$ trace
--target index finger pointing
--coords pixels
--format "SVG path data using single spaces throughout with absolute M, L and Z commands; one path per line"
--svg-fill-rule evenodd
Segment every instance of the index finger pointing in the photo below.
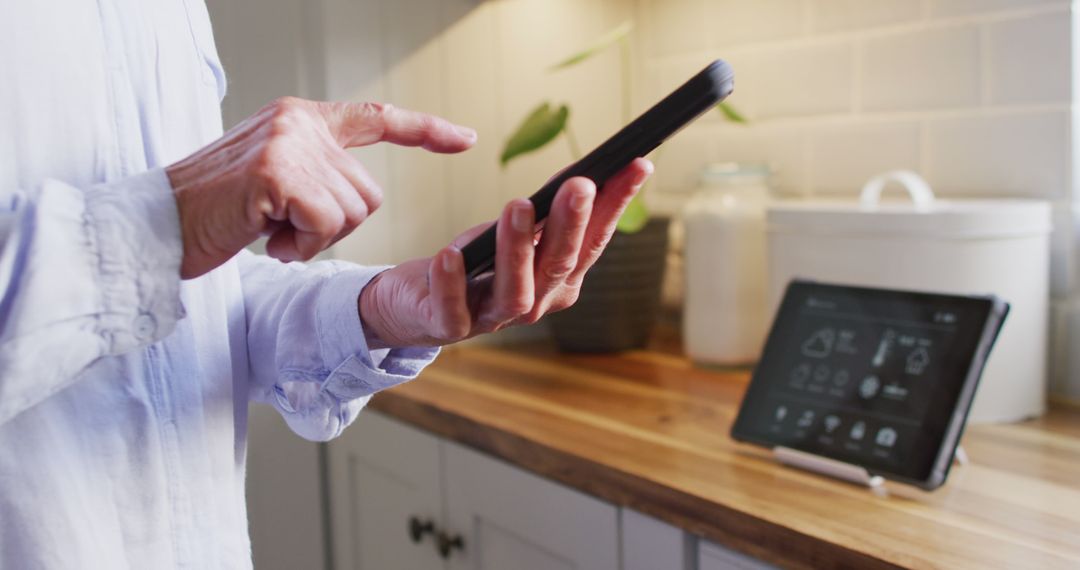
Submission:
M 478 135 L 470 128 L 457 125 L 437 116 L 398 108 L 388 104 L 335 102 L 320 104 L 320 109 L 332 134 L 343 147 L 363 146 L 379 142 L 386 142 L 406 146 L 417 146 L 433 152 L 452 153 L 468 150 L 476 141 Z

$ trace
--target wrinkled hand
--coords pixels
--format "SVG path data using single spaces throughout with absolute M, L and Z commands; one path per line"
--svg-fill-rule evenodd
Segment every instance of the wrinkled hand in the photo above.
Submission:
M 284 98 L 271 103 L 202 150 L 166 169 L 177 199 L 184 251 L 181 267 L 182 278 L 194 278 L 222 264 L 261 235 L 269 235 L 267 254 L 283 261 L 307 260 L 356 228 L 381 204 L 382 192 L 363 167 L 343 149 L 384 141 L 407 146 L 419 146 L 433 152 L 459 152 L 470 148 L 476 139 L 476 132 L 436 117 L 374 103 L 331 103 Z
M 567 308 L 577 300 L 585 273 L 595 262 L 613 234 L 619 216 L 653 169 L 651 162 L 639 158 L 610 180 L 598 194 L 594 184 L 586 178 L 571 178 L 559 189 L 539 242 L 534 237 L 534 208 L 526 198 L 509 202 L 498 221 L 495 273 L 467 283 L 460 248 L 491 224 L 484 224 L 461 235 L 434 257 L 410 261 L 383 272 L 363 289 L 358 305 L 370 348 L 443 345 L 512 325 L 536 322 L 543 315 Z

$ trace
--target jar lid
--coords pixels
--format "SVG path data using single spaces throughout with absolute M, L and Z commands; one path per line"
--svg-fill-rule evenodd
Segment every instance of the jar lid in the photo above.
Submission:
M 1002 237 L 1047 233 L 1051 231 L 1051 207 L 1047 201 L 1002 199 L 998 200 L 935 200 L 930 204 L 917 207 L 913 203 L 897 202 L 883 202 L 871 205 L 847 201 L 791 201 L 775 203 L 767 209 L 767 224 L 770 232 L 786 232 L 843 235 L 901 235 L 913 237 L 963 238 Z
M 744 184 L 750 182 L 763 182 L 773 173 L 768 165 L 759 163 L 746 163 L 728 162 L 726 163 L 714 163 L 706 165 L 700 173 L 700 181 L 702 185 L 713 185 Z

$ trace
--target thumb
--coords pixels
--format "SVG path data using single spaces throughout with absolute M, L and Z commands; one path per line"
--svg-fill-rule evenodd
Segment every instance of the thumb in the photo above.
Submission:
M 388 142 L 404 146 L 421 147 L 431 151 L 443 153 L 454 153 L 466 150 L 476 142 L 477 134 L 473 129 L 457 125 L 437 116 L 398 108 L 388 104 L 371 103 L 321 102 L 319 108 L 332 135 L 344 147 L 364 146 L 380 142 Z

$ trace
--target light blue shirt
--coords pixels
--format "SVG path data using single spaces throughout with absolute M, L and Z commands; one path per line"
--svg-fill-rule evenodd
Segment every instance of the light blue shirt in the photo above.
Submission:
M 175 201 L 162 168 L 221 135 L 220 101 L 226 86 L 203 0 L 28 0 L 4 3 L 0 35 L 0 568 L 234 568 L 251 566 L 244 491 L 247 410 L 250 400 L 274 406 L 300 436 L 315 440 L 331 439 L 353 420 L 372 393 L 415 376 L 436 355 L 434 349 L 368 351 L 356 308 L 359 291 L 380 270 L 336 262 L 287 265 L 246 252 L 198 280 L 180 282 L 181 243 Z

